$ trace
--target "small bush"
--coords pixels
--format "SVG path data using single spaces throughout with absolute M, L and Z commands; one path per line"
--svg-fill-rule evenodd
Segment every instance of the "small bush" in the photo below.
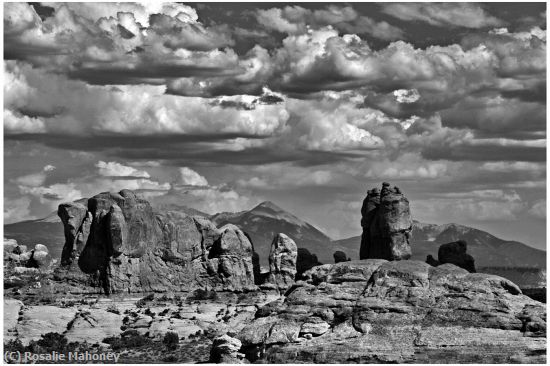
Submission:
M 120 337 L 109 337 L 104 339 L 103 342 L 111 345 L 112 350 L 118 350 L 128 348 L 137 348 L 143 346 L 149 342 L 148 338 L 140 334 L 135 330 L 127 330 L 120 335 Z
M 173 332 L 167 332 L 164 337 L 163 339 L 163 343 L 167 346 L 167 348 L 172 350 L 176 349 L 179 343 L 179 337 L 177 333 Z
M 199 288 L 194 291 L 189 300 L 217 300 L 218 298 L 217 292 L 213 290 L 207 290 Z

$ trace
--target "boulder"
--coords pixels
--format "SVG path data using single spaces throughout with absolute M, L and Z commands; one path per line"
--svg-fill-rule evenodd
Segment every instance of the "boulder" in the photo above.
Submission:
M 409 206 L 409 202 L 397 187 L 391 188 L 389 183 L 384 182 L 380 194 L 376 188 L 369 191 L 363 203 L 361 211 L 362 216 L 361 223 L 363 230 L 360 251 L 360 259 L 377 258 L 391 260 L 401 260 L 411 258 L 410 236 L 412 229 L 412 221 Z
M 297 264 L 296 262 L 297 277 L 295 278 L 300 278 L 303 273 L 316 266 L 323 265 L 318 260 L 317 256 L 305 248 L 298 248 L 297 253 Z
M 348 261 L 350 260 L 343 251 L 336 251 L 333 255 L 335 263 L 338 263 Z
M 244 355 L 239 352 L 241 345 L 241 341 L 235 338 L 233 338 L 227 335 L 222 335 L 222 336 L 215 338 L 211 349 L 210 358 L 209 362 L 214 363 L 243 363 Z
M 63 223 L 64 229 L 65 241 L 62 253 L 61 262 L 62 265 L 70 265 L 80 253 L 78 249 L 82 250 L 82 246 L 78 245 L 82 243 L 84 239 L 83 224 L 84 221 L 87 217 L 87 208 L 82 204 L 74 202 L 63 203 L 58 206 L 58 215 Z
M 276 288 L 283 290 L 288 288 L 295 282 L 297 253 L 298 251 L 297 247 L 294 241 L 286 235 L 282 233 L 278 233 L 274 238 L 272 242 L 269 258 L 270 269 L 267 282 L 276 286 Z
M 31 257 L 26 265 L 29 267 L 33 267 L 43 269 L 49 267 L 53 260 L 49 253 L 48 249 L 45 245 L 41 244 L 36 244 L 32 252 Z
M 459 241 L 443 244 L 439 247 L 438 254 L 438 261 L 442 264 L 446 263 L 450 263 L 465 269 L 470 272 L 476 272 L 475 265 L 475 261 L 473 257 L 467 253 L 467 244 L 464 240 L 459 240 Z

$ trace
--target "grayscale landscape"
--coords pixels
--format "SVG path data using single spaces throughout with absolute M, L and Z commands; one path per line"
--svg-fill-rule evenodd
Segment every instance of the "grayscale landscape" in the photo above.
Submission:
M 546 363 L 546 3 L 21 3 L 4 3 L 4 154 L 3 337 L 4 363 Z

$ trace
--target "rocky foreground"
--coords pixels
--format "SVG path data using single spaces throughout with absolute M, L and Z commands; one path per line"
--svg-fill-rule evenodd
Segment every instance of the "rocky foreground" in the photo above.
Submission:
M 370 259 L 315 267 L 307 273 L 307 280 L 298 282 L 284 297 L 259 309 L 253 322 L 235 336 L 242 342 L 241 350 L 249 360 L 286 363 L 317 362 L 321 363 L 376 362 L 422 363 L 426 362 L 541 363 L 546 360 L 546 315 L 544 305 L 523 295 L 516 285 L 498 276 L 472 273 L 450 264 L 433 267 L 418 261 L 406 261 L 390 262 L 378 259 Z

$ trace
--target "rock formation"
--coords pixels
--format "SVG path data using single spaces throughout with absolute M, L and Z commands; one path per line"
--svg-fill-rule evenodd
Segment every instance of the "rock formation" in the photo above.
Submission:
M 215 338 L 211 349 L 210 358 L 209 362 L 214 363 L 243 363 L 244 355 L 238 352 L 241 347 L 241 341 L 235 338 L 233 338 L 227 335 L 222 335 L 222 336 Z
M 169 291 L 186 291 L 196 288 L 206 288 L 222 290 L 251 290 L 255 288 L 252 257 L 253 247 L 246 235 L 237 227 L 229 226 L 219 229 L 211 222 L 203 217 L 193 217 L 177 212 L 154 213 L 149 203 L 128 190 L 123 190 L 118 193 L 101 193 L 89 199 L 87 212 L 83 205 L 73 204 L 61 204 L 58 211 L 64 225 L 66 241 L 63 251 L 63 264 L 69 264 L 77 257 L 79 269 L 91 279 L 87 284 L 100 285 L 106 293 L 117 292 Z M 58 280 L 67 275 L 76 281 L 83 281 L 73 271 L 57 271 Z M 78 238 L 88 237 L 82 250 L 78 246 Z M 91 217 L 88 235 L 86 229 L 87 217 Z
M 504 278 L 487 274 L 471 273 L 449 263 L 434 268 L 423 262 L 410 260 L 388 262 L 381 258 L 318 266 L 305 273 L 306 280 L 297 282 L 284 298 L 267 304 L 258 310 L 255 319 L 235 336 L 242 342 L 241 350 L 250 362 L 267 363 L 387 363 L 418 363 L 437 362 L 443 359 L 458 363 L 495 363 L 518 362 L 523 363 L 544 362 L 546 345 L 546 318 L 544 305 L 523 295 L 517 286 Z
M 63 249 L 61 261 L 61 265 L 71 265 L 75 259 L 77 259 L 86 243 L 90 228 L 91 222 L 91 214 L 89 214 L 87 209 L 84 205 L 74 202 L 69 203 L 64 203 L 58 206 L 58 214 L 64 226 L 65 242 Z
M 296 265 L 297 275 L 297 280 L 301 277 L 303 273 L 312 268 L 321 264 L 318 259 L 317 256 L 305 248 L 298 248 L 297 253 L 297 261 Z
M 363 203 L 361 211 L 362 216 L 361 223 L 363 230 L 361 240 L 360 255 L 360 259 L 376 258 L 390 260 L 398 260 L 409 259 L 411 256 L 411 250 L 409 242 L 412 229 L 412 221 L 409 208 L 409 203 L 407 199 L 397 187 L 391 188 L 389 183 L 384 182 L 380 192 L 375 188 L 369 191 Z
M 465 269 L 470 272 L 476 272 L 474 259 L 471 255 L 467 254 L 467 244 L 464 240 L 459 240 L 459 241 L 443 244 L 439 247 L 438 254 L 438 260 L 441 264 L 450 263 L 458 266 Z
M 440 265 L 441 263 L 437 260 L 431 255 L 428 255 L 426 259 L 426 263 L 432 266 L 436 267 Z
M 283 233 L 279 233 L 274 238 L 271 245 L 271 249 L 269 257 L 270 271 L 266 282 L 281 290 L 287 289 L 295 282 L 296 270 L 296 264 L 298 252 L 297 246 L 293 240 Z
M 53 261 L 46 246 L 42 244 L 36 244 L 32 250 L 28 250 L 26 245 L 18 245 L 16 241 L 7 241 L 7 244 L 5 239 L 3 248 L 4 254 L 4 260 L 11 263 L 16 267 L 34 268 L 42 270 L 46 270 L 51 265 Z
M 348 261 L 350 260 L 345 253 L 346 252 L 340 251 L 336 251 L 333 255 L 335 263 L 338 263 Z

